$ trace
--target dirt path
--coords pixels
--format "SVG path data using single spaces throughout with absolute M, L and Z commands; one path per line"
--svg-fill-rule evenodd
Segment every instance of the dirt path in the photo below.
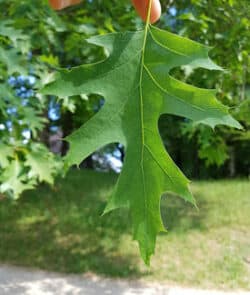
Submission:
M 117 295 L 184 295 L 250 295 L 250 292 L 222 292 L 209 290 L 209 291 L 171 287 L 153 284 L 143 284 L 140 282 L 132 282 L 126 281 L 105 279 L 96 277 L 84 277 L 80 275 L 69 275 L 69 276 L 41 271 L 3 265 L 0 268 L 0 295 L 7 295 L 70 295 L 108 295 L 112 294 Z

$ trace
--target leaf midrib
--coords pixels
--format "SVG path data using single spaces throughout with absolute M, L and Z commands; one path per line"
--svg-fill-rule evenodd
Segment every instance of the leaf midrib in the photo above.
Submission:
M 152 0 L 149 0 L 148 10 L 143 41 L 141 55 L 140 77 L 139 81 L 140 107 L 140 111 L 141 131 L 141 142 L 142 140 L 141 147 L 141 159 L 140 163 L 142 178 L 143 187 L 144 205 L 144 214 L 145 226 L 146 230 L 144 232 L 145 236 L 144 238 L 146 243 L 147 238 L 146 231 L 147 233 L 148 215 L 147 217 L 148 206 L 146 194 L 146 187 L 145 182 L 144 167 L 143 163 L 144 155 L 144 147 L 145 143 L 144 132 L 144 109 L 142 90 L 142 85 L 143 73 L 144 65 L 145 51 L 148 32 L 150 19 L 150 13 L 152 4 Z M 147 253 L 146 256 L 150 255 L 151 254 Z

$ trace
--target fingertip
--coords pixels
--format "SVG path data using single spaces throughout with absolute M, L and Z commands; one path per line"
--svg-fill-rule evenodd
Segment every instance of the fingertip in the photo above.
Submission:
M 152 24 L 156 22 L 160 19 L 161 13 L 161 5 L 159 0 L 153 0 L 151 9 L 150 22 Z
M 137 12 L 144 21 L 146 21 L 147 17 L 148 11 L 149 0 L 132 0 L 132 2 Z M 161 5 L 159 0 L 152 0 L 151 12 L 150 17 L 150 23 L 152 23 L 152 24 L 159 20 L 159 19 L 161 15 Z

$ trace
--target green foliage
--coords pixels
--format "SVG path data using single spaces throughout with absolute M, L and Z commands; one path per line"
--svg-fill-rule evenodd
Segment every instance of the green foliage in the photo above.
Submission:
M 195 138 L 198 144 L 198 154 L 201 159 L 204 159 L 206 166 L 208 167 L 212 165 L 216 165 L 219 166 L 223 164 L 228 157 L 228 153 L 227 149 L 228 149 L 220 134 L 216 132 L 212 129 L 205 126 L 198 126 L 190 123 L 186 123 L 182 125 L 181 132 L 185 137 L 186 135 L 190 141 L 193 138 Z M 240 134 L 241 133 L 238 129 L 234 131 Z
M 58 18 L 56 14 L 50 9 L 45 1 L 36 2 L 35 4 L 29 1 L 8 1 L 8 3 L 0 2 L 0 10 L 6 12 L 0 16 L 0 122 L 1 126 L 0 135 L 0 192 L 15 199 L 19 197 L 23 191 L 33 188 L 40 182 L 44 181 L 52 184 L 55 176 L 61 174 L 62 162 L 60 158 L 53 155 L 45 145 L 41 141 L 42 135 L 48 123 L 48 120 L 45 115 L 49 100 L 41 95 L 35 94 L 34 90 L 42 84 L 43 77 L 48 75 L 48 69 L 46 65 L 41 63 L 37 56 L 32 54 L 34 52 L 41 52 L 42 53 L 48 49 L 47 37 L 51 35 L 51 28 L 54 28 L 55 33 L 60 31 Z M 22 88 L 26 91 L 30 90 L 31 93 L 26 101 L 17 94 L 18 88 Z M 36 81 L 36 85 L 30 85 L 26 77 L 32 73 Z M 23 136 L 24 131 L 30 132 L 30 138 L 27 142 Z M 10 77 L 17 84 L 10 86 L 8 80 Z M 40 23 L 35 30 L 33 25 L 40 21 Z M 17 81 L 20 77 L 20 82 Z
M 80 66 L 69 70 L 59 70 L 56 80 L 44 88 L 42 93 L 56 95 L 60 97 L 96 93 L 103 96 L 107 101 L 101 111 L 78 130 L 67 138 L 70 143 L 70 150 L 66 160 L 69 165 L 78 164 L 85 158 L 103 145 L 113 142 L 121 142 L 125 147 L 125 157 L 124 166 L 113 193 L 106 208 L 105 212 L 121 207 L 129 207 L 132 215 L 133 225 L 133 238 L 138 240 L 142 257 L 147 265 L 154 250 L 157 232 L 164 231 L 159 209 L 162 192 L 171 191 L 194 204 L 194 200 L 188 188 L 188 181 L 180 171 L 165 151 L 158 130 L 157 122 L 161 114 L 172 114 L 188 118 L 197 123 L 203 123 L 213 127 L 222 124 L 237 128 L 241 128 L 238 122 L 232 118 L 228 112 L 228 108 L 221 104 L 215 97 L 215 91 L 197 88 L 174 79 L 169 73 L 172 68 L 185 65 L 213 70 L 221 69 L 208 58 L 209 48 L 202 45 L 146 24 L 145 29 L 141 31 L 109 34 L 90 38 L 88 42 L 105 48 L 110 55 L 104 62 Z
M 23 191 L 25 190 L 32 189 L 34 186 L 34 180 L 30 181 L 29 182 L 23 170 L 22 163 L 22 162 L 17 159 L 13 159 L 10 163 L 4 170 L 2 174 L 0 179 L 2 183 L 0 187 L 1 194 L 2 193 L 7 193 L 13 198 L 18 198 Z
M 225 164 L 221 171 L 226 171 L 228 164 L 227 159 L 231 158 L 234 162 L 234 166 L 238 167 L 240 173 L 241 169 L 249 170 L 249 164 L 243 163 L 250 146 L 249 135 L 249 126 L 248 119 L 250 116 L 250 108 L 245 109 L 245 117 L 241 117 L 239 108 L 247 99 L 247 90 L 250 84 L 250 54 L 250 4 L 248 0 L 230 1 L 219 1 L 199 0 L 185 1 L 174 1 L 171 5 L 175 7 L 177 14 L 175 19 L 177 19 L 174 28 L 180 34 L 214 47 L 211 52 L 213 58 L 227 71 L 225 72 L 210 73 L 201 70 L 197 71 L 187 68 L 177 75 L 189 83 L 193 83 L 201 87 L 218 88 L 218 99 L 230 106 L 232 113 L 241 123 L 245 129 L 245 132 L 238 132 L 231 128 L 218 127 L 217 130 L 216 140 L 217 144 L 212 141 L 211 145 L 206 147 L 212 152 L 204 152 L 204 145 L 207 145 L 206 137 L 203 136 L 204 132 L 204 128 L 200 126 L 189 125 L 193 130 L 193 139 L 197 144 L 199 157 L 203 159 L 207 165 L 211 166 L 211 169 L 216 169 L 215 165 L 219 166 Z M 231 147 L 239 151 L 233 158 L 230 153 Z M 218 146 L 221 153 L 222 157 L 213 148 Z M 166 14 L 166 19 L 171 18 L 169 14 Z M 217 153 L 219 157 L 213 157 Z M 207 175 L 211 175 L 209 169 Z M 200 142 L 203 137 L 204 143 Z
M 24 165 L 30 168 L 30 170 L 28 173 L 28 177 L 30 178 L 34 178 L 41 182 L 44 181 L 50 184 L 54 184 L 54 177 L 62 168 L 62 164 L 58 158 L 59 157 L 55 157 L 52 153 L 48 153 L 47 148 L 44 146 L 40 144 L 33 144 L 31 148 L 31 150 L 26 156 L 26 160 Z
M 54 177 L 62 168 L 62 164 L 59 158 L 49 152 L 45 146 L 39 143 L 34 143 L 27 145 L 20 143 L 8 144 L 1 143 L 0 148 L 1 152 L 0 161 L 2 172 L 0 176 L 0 192 L 6 194 L 14 199 L 18 198 L 23 191 L 34 188 L 38 181 L 44 181 L 53 184 Z

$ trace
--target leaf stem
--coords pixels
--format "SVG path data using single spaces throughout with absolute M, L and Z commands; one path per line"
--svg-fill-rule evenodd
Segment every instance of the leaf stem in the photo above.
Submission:
M 148 10 L 147 13 L 146 26 L 148 26 L 150 22 L 151 11 L 152 5 L 152 1 L 154 0 L 149 0 Z
M 144 126 L 144 121 L 143 117 L 144 117 L 143 111 L 143 107 L 142 88 L 142 80 L 144 64 L 144 56 L 146 44 L 148 31 L 148 27 L 150 23 L 150 17 L 151 13 L 152 3 L 153 0 L 149 0 L 148 6 L 147 17 L 145 26 L 145 30 L 144 34 L 142 50 L 141 64 L 140 75 L 140 82 L 139 80 L 140 88 L 140 100 L 141 118 L 141 124 L 142 130 L 143 130 Z M 143 131 L 142 131 L 142 146 L 144 146 L 144 138 Z M 142 159 L 143 157 L 143 150 L 142 152 Z
M 142 62 L 144 63 L 144 52 L 146 44 L 147 35 L 148 31 L 148 27 L 150 23 L 151 10 L 152 6 L 152 1 L 154 0 L 149 0 L 147 15 L 145 27 L 144 39 L 143 42 L 143 50 L 142 48 L 143 53 L 142 58 L 143 58 Z

